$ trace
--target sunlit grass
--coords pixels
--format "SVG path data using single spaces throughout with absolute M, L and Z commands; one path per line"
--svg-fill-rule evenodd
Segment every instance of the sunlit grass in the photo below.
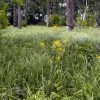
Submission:
M 5 30 L 3 30 L 5 33 L 13 37 L 19 37 L 26 38 L 24 37 L 28 38 L 31 37 L 29 38 L 34 38 L 34 35 L 39 35 L 44 37 L 49 36 L 57 36 L 62 38 L 66 37 L 70 37 L 69 36 L 73 38 L 81 40 L 81 38 L 85 38 L 89 39 L 100 40 L 100 29 L 98 28 L 90 28 L 92 27 L 88 28 L 75 28 L 74 31 L 70 32 L 67 31 L 66 27 L 58 27 L 55 31 L 54 27 L 39 26 L 32 26 L 24 27 L 21 29 L 20 30 L 16 28 L 14 28 L 11 26 L 9 27 Z

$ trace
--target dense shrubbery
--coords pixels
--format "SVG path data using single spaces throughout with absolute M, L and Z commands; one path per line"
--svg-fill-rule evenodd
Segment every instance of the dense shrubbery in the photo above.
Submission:
M 6 10 L 6 3 L 2 0 L 0 2 L 0 29 L 1 29 L 5 28 L 8 24 L 8 22 L 5 10 Z
M 1 35 L 0 44 L 0 83 L 0 87 L 2 87 L 0 91 L 0 99 L 3 100 L 3 98 L 7 99 L 9 98 L 13 100 L 16 98 L 22 97 L 26 100 L 82 100 L 80 99 L 87 100 L 91 99 L 98 100 L 100 97 L 100 86 L 99 88 L 100 82 L 99 84 L 100 78 L 100 65 L 99 61 L 100 59 L 99 54 L 100 53 L 96 52 L 96 47 L 94 42 L 88 41 L 73 41 L 67 38 L 63 40 L 57 37 L 47 37 L 46 35 L 44 39 L 40 36 L 29 39 L 21 38 L 14 38 L 14 39 L 6 34 Z
M 0 29 L 1 29 L 5 28 L 8 24 L 8 21 L 6 15 L 4 11 L 0 10 Z
M 95 26 L 96 26 L 96 19 L 94 14 L 93 16 L 93 14 L 88 12 L 88 15 L 87 13 L 86 18 L 82 19 L 78 14 L 77 21 L 77 25 L 82 27 Z
M 62 19 L 61 16 L 56 14 L 52 14 L 54 15 L 51 15 L 50 20 L 50 25 L 52 26 L 56 26 L 54 25 L 58 26 L 62 26 L 66 25 L 66 21 L 63 17 Z

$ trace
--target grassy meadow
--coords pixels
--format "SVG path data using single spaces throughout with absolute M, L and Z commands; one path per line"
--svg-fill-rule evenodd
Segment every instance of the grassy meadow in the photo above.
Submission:
M 31 26 L 25 27 L 21 29 L 14 28 L 11 26 L 6 29 L 2 30 L 0 30 L 0 100 L 100 100 L 100 29 L 98 28 L 75 28 L 75 30 L 71 32 L 67 32 L 65 27 L 59 27 L 53 26 L 55 27 L 35 26 Z

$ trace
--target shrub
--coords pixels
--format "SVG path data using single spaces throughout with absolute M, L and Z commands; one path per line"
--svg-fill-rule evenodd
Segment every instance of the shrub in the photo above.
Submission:
M 27 26 L 27 22 L 24 20 L 21 21 L 22 26 L 26 27 Z
M 60 16 L 56 14 L 52 14 L 54 15 L 51 15 L 50 20 L 50 24 L 51 26 L 58 25 L 59 27 L 60 23 Z
M 61 26 L 65 26 L 66 24 L 66 19 L 64 18 L 60 18 L 60 24 Z
M 1 29 L 5 28 L 8 24 L 8 22 L 5 12 L 2 10 L 0 10 L 0 29 Z
M 85 19 L 83 20 L 78 14 L 77 19 L 77 25 L 80 26 L 84 27 L 87 26 L 95 26 L 96 25 L 96 21 L 95 16 L 91 13 L 88 12 Z
M 51 15 L 50 20 L 50 25 L 52 26 L 56 26 L 54 25 L 59 26 L 66 25 L 66 21 L 65 18 L 60 18 L 62 17 L 56 14 L 52 14 L 54 15 Z

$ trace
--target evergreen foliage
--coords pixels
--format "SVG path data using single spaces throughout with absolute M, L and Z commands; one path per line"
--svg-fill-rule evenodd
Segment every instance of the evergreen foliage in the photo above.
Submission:
M 0 2 L 0 29 L 1 29 L 5 28 L 8 24 L 8 20 L 6 14 L 5 10 L 6 12 L 6 3 L 2 0 Z

